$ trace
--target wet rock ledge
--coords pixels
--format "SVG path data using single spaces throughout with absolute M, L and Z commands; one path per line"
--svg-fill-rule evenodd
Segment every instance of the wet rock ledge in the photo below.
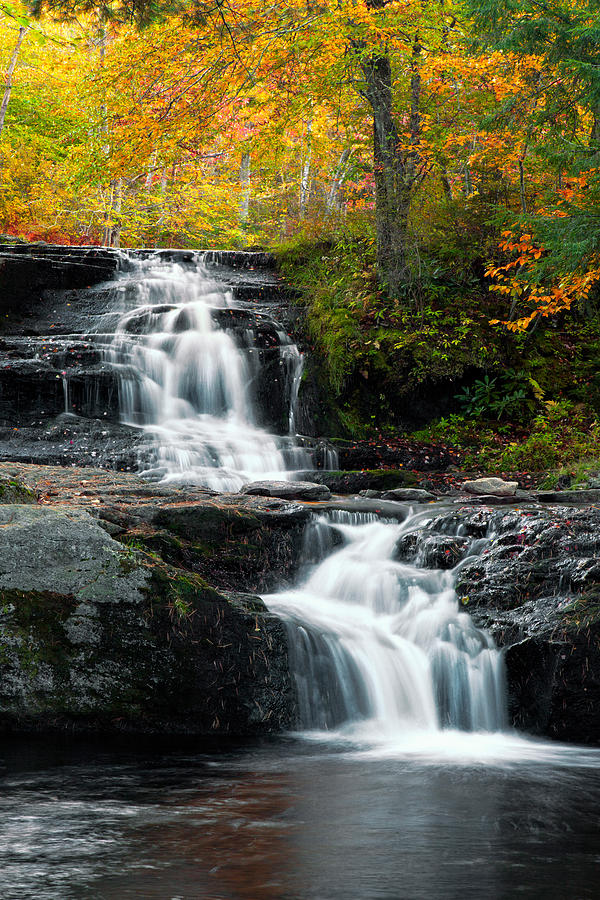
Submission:
M 135 477 L 101 471 L 4 464 L 0 467 L 0 731 L 75 731 L 246 735 L 285 730 L 295 722 L 295 704 L 290 683 L 284 627 L 250 591 L 270 589 L 294 569 L 299 534 L 310 513 L 302 507 L 279 499 L 215 495 L 208 491 L 166 489 L 144 483 Z
M 312 509 L 345 506 L 340 499 L 304 504 L 268 496 L 236 495 L 150 484 L 132 475 L 98 469 L 0 463 L 0 731 L 73 731 L 247 735 L 281 731 L 295 725 L 295 700 L 290 680 L 284 627 L 253 592 L 269 591 L 290 583 L 297 573 L 302 533 Z M 531 504 L 521 509 L 463 505 L 460 501 L 440 507 L 425 529 L 403 536 L 396 549 L 396 558 L 432 568 L 456 569 L 459 600 L 478 625 L 490 629 L 506 656 L 511 723 L 527 732 L 566 741 L 600 745 L 600 507 Z M 403 519 L 407 504 L 378 500 L 374 503 L 381 514 Z
M 476 510 L 460 506 L 431 520 L 424 531 L 404 537 L 397 547 L 398 559 L 414 559 L 421 565 L 433 568 L 456 568 L 458 598 L 478 626 L 489 630 L 505 654 L 511 724 L 531 734 L 577 743 L 600 745 L 600 506 L 580 506 L 554 505 L 501 510 L 484 506 Z

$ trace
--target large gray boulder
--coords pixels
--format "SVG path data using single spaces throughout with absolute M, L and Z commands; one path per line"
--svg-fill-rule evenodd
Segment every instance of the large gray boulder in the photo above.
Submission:
M 278 731 L 294 723 L 294 706 L 288 672 L 286 636 L 282 623 L 268 613 L 258 597 L 233 598 L 210 587 L 200 576 L 164 563 L 160 557 L 117 543 L 88 512 L 79 509 L 9 504 L 0 506 L 0 730 L 20 731 L 53 729 L 208 734 L 245 734 Z

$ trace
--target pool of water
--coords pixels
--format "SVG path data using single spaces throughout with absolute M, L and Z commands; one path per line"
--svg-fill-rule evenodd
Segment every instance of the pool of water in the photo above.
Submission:
M 149 744 L 78 742 L 2 739 L 0 805 L 0 894 L 4 900 L 90 898 L 206 898 L 210 900 L 367 900 L 371 898 L 539 898 L 597 898 L 600 867 L 600 752 L 525 741 L 516 737 L 443 733 L 370 743 L 356 734 L 299 736 L 251 745 Z

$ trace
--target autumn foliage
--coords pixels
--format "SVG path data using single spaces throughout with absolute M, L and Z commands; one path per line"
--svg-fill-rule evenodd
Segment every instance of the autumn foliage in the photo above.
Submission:
M 593 43 L 597 17 L 592 0 L 548 8 L 546 43 L 526 29 L 517 12 L 491 0 L 450 4 L 416 0 L 344 0 L 334 5 L 291 0 L 273 6 L 252 0 L 232 0 L 224 5 L 180 3 L 169 6 L 38 4 L 39 18 L 18 2 L 0 3 L 0 66 L 5 72 L 5 118 L 0 136 L 0 230 L 8 235 L 68 243 L 103 243 L 118 246 L 272 246 L 300 231 L 319 236 L 341 232 L 353 219 L 374 223 L 379 246 L 396 218 L 401 224 L 388 241 L 402 241 L 400 284 L 420 282 L 425 248 L 440 244 L 439 222 L 447 222 L 449 233 L 485 206 L 486 236 L 472 235 L 498 321 L 517 331 L 589 299 L 600 281 L 600 249 L 591 237 L 589 223 L 596 214 L 600 125 L 593 59 L 582 33 Z M 418 303 L 418 285 L 403 297 L 396 281 L 391 292 L 404 303 Z M 392 215 L 383 223 L 376 218 L 390 202 Z M 388 129 L 384 142 L 377 144 L 378 127 Z

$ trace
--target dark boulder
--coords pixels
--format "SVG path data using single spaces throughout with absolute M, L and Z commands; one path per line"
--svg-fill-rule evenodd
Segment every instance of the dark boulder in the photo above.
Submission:
M 454 568 L 468 553 L 472 543 L 469 539 L 465 538 L 442 535 L 429 535 L 420 545 L 415 558 L 416 564 L 427 568 L 450 569 Z
M 119 263 L 118 251 L 97 247 L 71 247 L 48 244 L 0 243 L 0 313 L 5 316 L 35 301 L 47 288 L 77 288 L 91 285 L 111 278 Z
M 563 740 L 600 745 L 600 516 L 600 509 L 555 507 L 526 511 L 496 512 L 489 515 L 487 546 L 478 557 L 466 562 L 458 571 L 457 588 L 459 598 L 478 625 L 490 629 L 499 645 L 505 648 L 510 707 L 513 724 L 530 732 Z M 469 528 L 469 516 L 464 516 L 463 526 Z

